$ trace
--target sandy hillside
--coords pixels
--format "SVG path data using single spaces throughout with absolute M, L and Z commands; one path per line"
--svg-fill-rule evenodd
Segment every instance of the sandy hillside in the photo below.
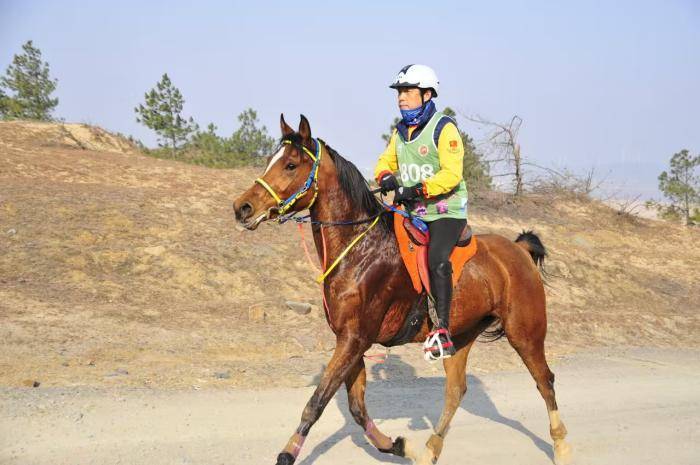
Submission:
M 264 225 L 254 233 L 235 231 L 230 201 L 251 183 L 257 173 L 249 170 L 216 170 L 145 157 L 128 142 L 101 129 L 84 126 L 13 122 L 0 125 L 0 385 L 19 386 L 38 381 L 44 386 L 157 386 L 161 387 L 302 386 L 310 384 L 335 344 L 318 305 L 320 294 L 302 252 L 294 225 Z M 477 232 L 497 232 L 513 239 L 524 228 L 535 228 L 550 251 L 548 287 L 549 313 L 548 352 L 552 358 L 594 347 L 609 346 L 699 347 L 700 318 L 700 231 L 651 220 L 627 217 L 600 203 L 536 197 L 514 204 L 496 196 L 472 201 L 470 220 Z M 476 373 L 520 365 L 506 341 L 477 346 L 471 367 Z M 417 346 L 392 349 L 392 354 L 414 366 L 418 375 L 438 374 L 438 369 L 420 362 Z M 287 300 L 313 304 L 310 314 L 300 315 L 287 307 Z

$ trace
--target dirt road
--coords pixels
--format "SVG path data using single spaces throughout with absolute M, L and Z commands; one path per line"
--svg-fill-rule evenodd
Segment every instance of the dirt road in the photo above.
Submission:
M 0 464 L 271 464 L 295 426 L 312 388 L 166 391 L 147 389 L 38 388 L 30 389 L 3 388 L 0 416 Z M 605 350 L 569 357 L 555 367 L 560 408 L 575 450 L 575 464 L 700 464 L 700 352 L 696 350 L 668 349 Z M 469 392 L 453 423 L 440 463 L 539 464 L 550 463 L 551 449 L 544 405 L 525 369 L 516 371 L 469 375 Z M 387 434 L 405 436 L 422 444 L 439 415 L 442 401 L 442 378 L 413 378 L 411 367 L 397 359 L 376 369 L 385 370 L 386 380 L 369 382 L 367 395 L 369 408 L 377 423 Z M 335 397 L 310 435 L 297 464 L 408 463 L 374 451 L 349 416 L 344 392 Z

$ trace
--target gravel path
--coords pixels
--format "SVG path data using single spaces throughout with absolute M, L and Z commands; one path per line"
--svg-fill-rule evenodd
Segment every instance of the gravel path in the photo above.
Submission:
M 0 391 L 0 464 L 74 464 L 271 464 L 295 426 L 312 388 L 260 390 L 204 390 L 172 391 L 132 389 L 54 388 L 5 388 Z M 560 408 L 578 464 L 700 464 L 700 351 L 679 349 L 607 350 L 569 357 L 555 368 Z M 525 370 L 469 375 L 469 391 L 454 421 L 439 463 L 539 464 L 550 463 L 551 450 L 545 407 L 531 379 Z M 393 376 L 389 366 L 387 380 L 369 382 L 367 393 L 369 409 L 379 427 L 392 436 L 403 435 L 422 444 L 439 415 L 442 401 L 442 379 Z M 312 431 L 297 464 L 409 463 L 374 451 L 347 413 L 346 395 L 342 392 L 334 399 Z

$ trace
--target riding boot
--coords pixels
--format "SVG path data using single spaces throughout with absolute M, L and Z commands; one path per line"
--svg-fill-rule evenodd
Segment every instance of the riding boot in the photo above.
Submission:
M 452 296 L 452 267 L 450 261 L 439 263 L 435 270 L 431 274 L 431 289 L 435 302 L 435 308 L 438 319 L 437 324 L 432 332 L 437 336 L 442 347 L 442 357 L 437 342 L 429 348 L 434 358 L 446 358 L 455 354 L 455 349 L 449 334 L 449 320 Z

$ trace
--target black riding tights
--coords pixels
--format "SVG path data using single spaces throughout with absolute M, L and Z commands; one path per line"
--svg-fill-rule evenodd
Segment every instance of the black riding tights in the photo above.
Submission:
M 450 254 L 457 243 L 460 235 L 466 224 L 466 219 L 446 218 L 442 218 L 428 223 L 430 235 L 430 241 L 428 255 L 430 272 L 433 274 L 440 263 L 449 261 Z

